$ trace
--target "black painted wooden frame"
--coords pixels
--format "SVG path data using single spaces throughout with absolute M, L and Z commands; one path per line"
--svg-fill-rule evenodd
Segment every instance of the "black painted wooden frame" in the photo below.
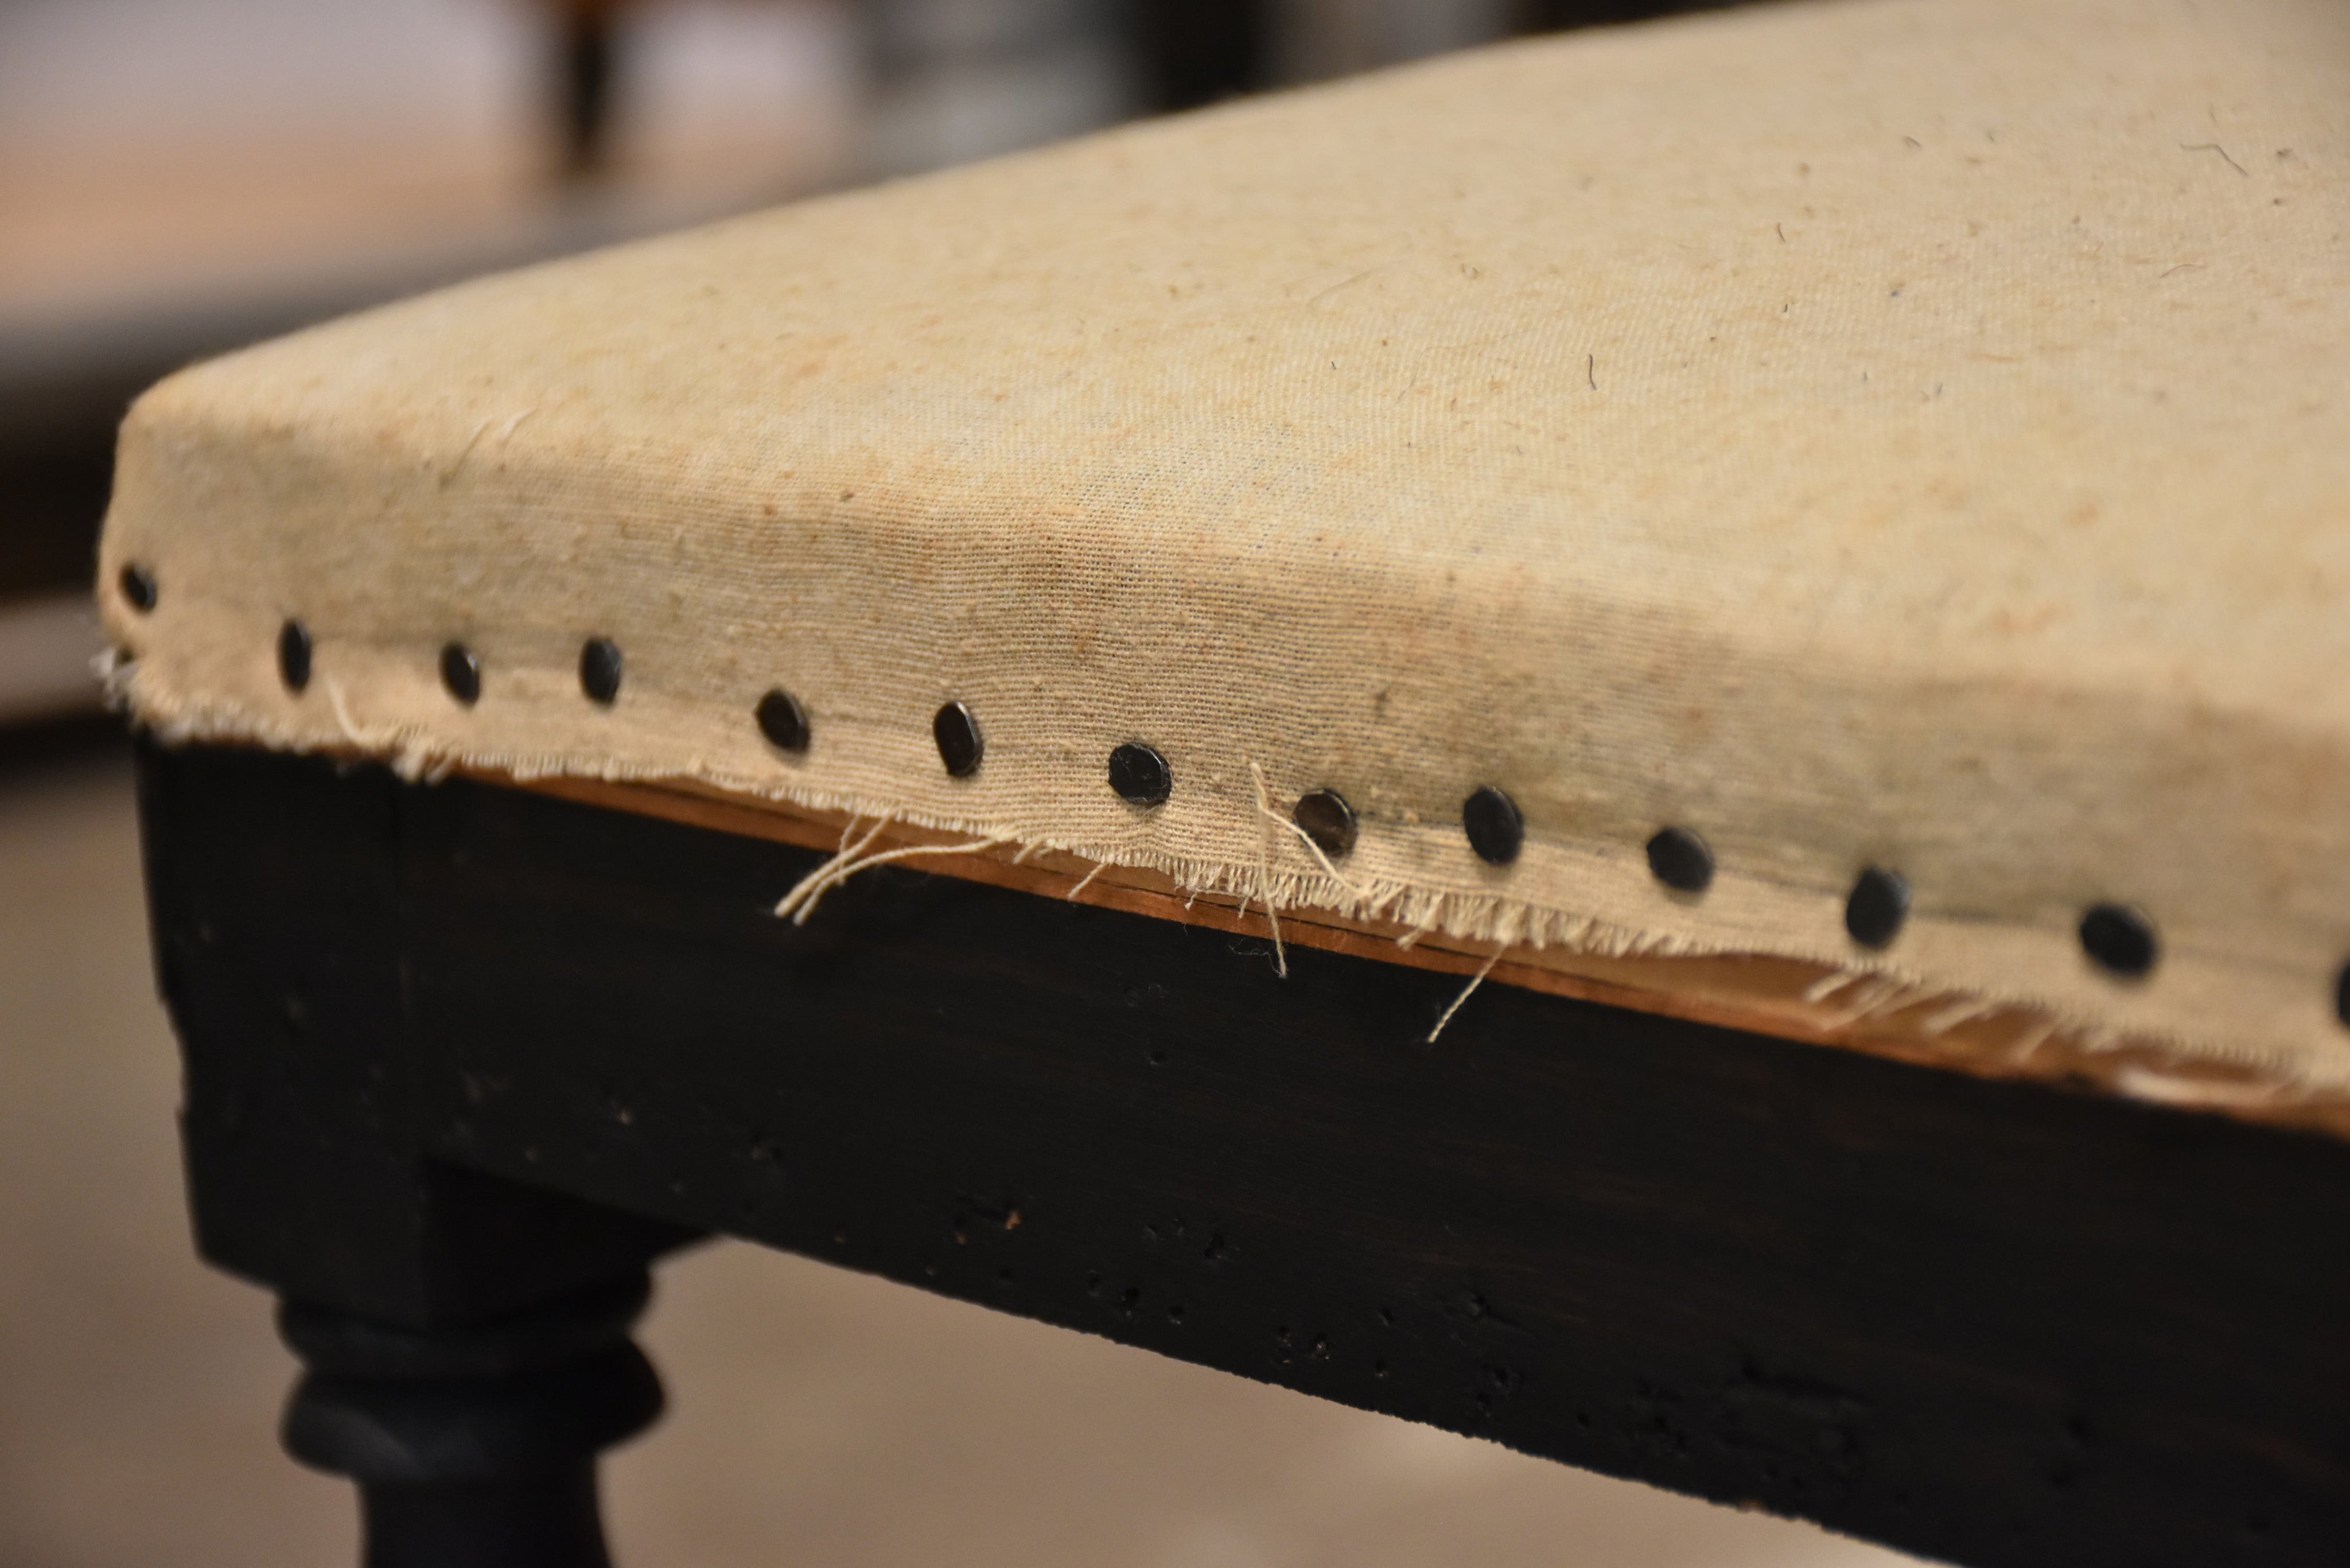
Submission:
M 312 1308 L 413 1333 L 472 1332 L 583 1298 L 694 1231 L 721 1231 L 1603 1471 L 1790 1513 L 1930 1555 L 1977 1564 L 2332 1564 L 2350 1561 L 2350 1148 L 2331 1139 L 2034 1085 L 1991 1082 L 1494 986 L 1482 990 L 1434 1047 L 1421 1042 L 1458 979 L 1295 948 L 1284 981 L 1258 945 L 1211 931 L 891 867 L 843 886 L 804 929 L 768 911 L 817 857 L 792 848 L 472 783 L 407 786 L 380 770 L 239 751 L 143 747 L 142 794 L 159 970 L 188 1058 L 185 1147 L 203 1254 Z

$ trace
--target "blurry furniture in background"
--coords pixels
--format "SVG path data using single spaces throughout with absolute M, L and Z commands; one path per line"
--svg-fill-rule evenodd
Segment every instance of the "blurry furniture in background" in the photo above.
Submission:
M 845 0 L 861 53 L 863 130 L 850 178 L 860 179 L 919 171 L 1072 135 L 1127 118 L 1145 106 L 1134 89 L 1139 72 L 1120 0 Z M 592 180 L 608 172 L 617 119 L 626 112 L 636 25 L 671 0 L 549 0 L 552 106 L 562 174 L 571 181 Z M 1188 22 L 1170 31 L 1190 34 Z
M 1139 62 L 1150 108 L 1168 113 L 1200 107 L 1273 85 L 1274 49 L 1269 17 L 1275 6 L 1272 0 L 1143 0 L 1138 25 Z
M 616 39 L 616 14 L 625 0 L 556 0 L 552 76 L 563 173 L 572 179 L 586 178 L 601 171 L 607 160 Z
M 867 114 L 873 119 L 858 172 L 883 176 L 958 162 L 1074 133 L 1135 113 L 1182 109 L 1275 84 L 1282 9 L 1274 0 L 849 0 L 868 76 Z M 625 89 L 629 18 L 664 0 L 548 0 L 554 16 L 549 38 L 553 110 L 567 179 L 592 179 L 606 167 L 619 93 Z M 1491 31 L 1472 31 L 1456 42 L 1482 42 Z M 1302 14 L 1326 8 L 1331 0 L 1317 0 Z
M 1133 117 L 1147 109 L 1123 0 L 855 0 L 851 10 L 865 50 L 866 77 L 856 175 L 870 179 L 918 172 L 1059 140 Z

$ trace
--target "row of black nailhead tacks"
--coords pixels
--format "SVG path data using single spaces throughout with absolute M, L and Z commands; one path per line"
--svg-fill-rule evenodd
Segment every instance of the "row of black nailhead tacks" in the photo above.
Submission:
M 2100 903 L 2084 912 L 2077 932 L 2086 956 L 2109 973 L 2141 978 L 2154 968 L 2160 948 L 2152 924 L 2142 912 L 2126 904 Z M 1879 950 L 1891 943 L 1906 920 L 1910 902 L 1909 886 L 1898 872 L 1873 866 L 1862 870 L 1846 901 L 1845 926 L 1856 943 Z M 1525 836 L 1522 815 L 1509 794 L 1491 784 L 1478 787 L 1462 804 L 1461 825 L 1470 847 L 1487 863 L 1504 867 L 1517 859 Z M 1644 846 L 1655 879 L 1690 898 L 1706 892 L 1714 876 L 1715 859 L 1704 839 L 1690 829 L 1667 826 Z M 1110 787 L 1120 798 L 1145 809 L 1161 805 L 1172 795 L 1172 773 L 1164 756 L 1145 742 L 1128 742 L 1111 751 L 1107 770 Z M 1292 815 L 1298 828 L 1333 859 L 1350 854 L 1358 836 L 1357 815 L 1340 793 L 1325 787 L 1302 795 Z M 975 775 L 983 758 L 985 738 L 975 716 L 962 701 L 949 701 L 933 715 L 933 738 L 946 772 L 958 779 Z M 768 691 L 755 707 L 755 721 L 765 738 L 781 751 L 805 753 L 811 737 L 806 713 L 791 695 L 779 689 Z M 583 643 L 579 663 L 580 688 L 592 701 L 608 707 L 617 700 L 623 673 L 622 651 L 610 639 L 598 636 Z M 299 619 L 287 619 L 280 630 L 277 652 L 283 683 L 297 695 L 307 688 L 312 666 L 312 636 Z M 442 649 L 439 667 L 444 687 L 458 702 L 471 707 L 482 695 L 482 665 L 476 654 L 453 641 Z M 125 600 L 142 614 L 156 604 L 157 584 L 146 568 L 124 566 L 119 582 Z M 2336 1012 L 2350 1023 L 2350 964 L 2336 980 Z

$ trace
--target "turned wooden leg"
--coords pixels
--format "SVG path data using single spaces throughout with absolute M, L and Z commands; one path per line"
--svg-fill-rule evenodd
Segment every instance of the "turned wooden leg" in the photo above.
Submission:
M 205 1258 L 279 1294 L 281 1333 L 307 1367 L 285 1417 L 285 1444 L 298 1460 L 353 1479 L 362 1490 L 368 1568 L 602 1568 L 608 1562 L 596 1505 L 595 1456 L 650 1424 L 662 1405 L 654 1371 L 627 1337 L 649 1294 L 648 1261 L 691 1237 L 682 1228 L 446 1164 L 420 1150 L 412 1055 L 421 1038 L 403 981 L 402 818 L 388 777 L 317 775 L 276 785 L 258 752 L 210 776 L 187 755 L 141 747 L 143 803 L 157 959 L 187 1066 L 182 1128 L 196 1239 Z M 347 847 L 324 851 L 322 831 Z
M 663 1402 L 655 1372 L 627 1334 L 648 1296 L 649 1280 L 640 1272 L 486 1324 L 421 1331 L 374 1323 L 340 1312 L 286 1302 L 279 1312 L 280 1331 L 308 1368 L 287 1407 L 283 1434 L 287 1451 L 307 1465 L 352 1479 L 362 1490 L 366 1568 L 608 1568 L 594 1477 L 598 1453 L 646 1428 Z

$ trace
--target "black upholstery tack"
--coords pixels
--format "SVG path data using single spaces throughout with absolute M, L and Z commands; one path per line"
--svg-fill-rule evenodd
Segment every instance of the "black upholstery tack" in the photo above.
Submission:
M 301 620 L 290 618 L 283 624 L 277 644 L 277 658 L 282 680 L 289 691 L 299 694 L 305 691 L 311 678 L 313 659 L 313 639 Z
M 943 765 L 950 775 L 962 779 L 977 774 L 984 756 L 984 735 L 974 715 L 964 703 L 951 700 L 938 710 L 933 720 L 933 736 Z
M 1471 847 L 1483 860 L 1498 867 L 1515 861 L 1523 846 L 1524 832 L 1523 816 L 1512 797 L 1497 786 L 1484 784 L 1470 795 L 1463 804 L 1461 816 L 1463 828 Z
M 2100 903 L 2086 909 L 2079 923 L 2079 939 L 2086 955 L 2099 967 L 2119 978 L 2140 978 L 2151 971 L 2159 957 L 2159 939 L 2149 918 L 2135 907 L 2116 903 Z
M 1656 833 L 1647 843 L 1646 851 L 1651 872 L 1659 882 L 1678 891 L 1693 895 L 1704 893 L 1710 886 L 1715 872 L 1714 857 L 1704 839 L 1690 829 L 1669 826 Z
M 443 685 L 453 698 L 462 704 L 471 706 L 477 702 L 481 694 L 482 676 L 481 663 L 477 656 L 461 643 L 452 642 L 444 647 L 440 657 L 440 671 Z
M 805 711 L 789 693 L 779 688 L 771 690 L 760 700 L 755 711 L 756 722 L 766 740 L 779 750 L 796 753 L 805 752 L 810 743 L 810 726 Z
M 1347 855 L 1356 844 L 1358 831 L 1356 815 L 1346 799 L 1334 789 L 1317 789 L 1301 796 L 1293 811 L 1293 819 L 1300 830 L 1326 855 L 1335 859 Z
M 1845 924 L 1854 941 L 1874 950 L 1887 947 L 1898 933 L 1908 916 L 1911 896 L 1907 880 L 1896 872 L 1874 866 L 1866 868 L 1854 883 L 1846 906 Z
M 621 649 L 608 639 L 598 637 L 588 639 L 582 647 L 579 668 L 581 688 L 589 700 L 608 707 L 616 701 L 621 684 L 624 664 Z
M 1130 804 L 1144 806 L 1157 806 L 1171 796 L 1172 774 L 1167 760 L 1154 748 L 1140 742 L 1127 742 L 1117 747 L 1110 755 L 1107 773 L 1112 790 Z

